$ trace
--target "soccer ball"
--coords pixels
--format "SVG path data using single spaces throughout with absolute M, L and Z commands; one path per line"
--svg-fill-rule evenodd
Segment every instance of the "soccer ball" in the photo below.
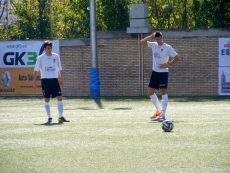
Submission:
M 173 122 L 170 120 L 164 120 L 161 125 L 161 126 L 164 131 L 165 132 L 169 132 L 173 130 L 174 126 Z

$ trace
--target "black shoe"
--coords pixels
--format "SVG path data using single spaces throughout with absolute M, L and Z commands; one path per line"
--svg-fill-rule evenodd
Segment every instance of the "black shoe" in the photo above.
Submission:
M 48 118 L 48 122 L 47 120 L 46 124 L 50 124 L 52 122 L 52 118 Z
M 68 120 L 67 120 L 63 117 L 62 117 L 58 119 L 59 123 L 67 122 L 71 122 Z

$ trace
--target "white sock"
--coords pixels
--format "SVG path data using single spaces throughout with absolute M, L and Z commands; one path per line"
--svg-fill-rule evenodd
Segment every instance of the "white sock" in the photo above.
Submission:
M 50 103 L 48 102 L 44 102 L 44 105 L 48 118 L 51 118 L 50 109 Z
M 58 101 L 57 104 L 58 111 L 59 115 L 59 118 L 63 116 L 63 102 L 62 101 Z
M 155 93 L 153 95 L 149 96 L 151 99 L 151 100 L 155 106 L 157 110 L 157 111 L 161 111 L 161 107 L 157 96 Z
M 164 95 L 162 95 L 162 113 L 165 117 L 166 113 L 166 112 L 168 104 L 168 95 L 166 94 Z

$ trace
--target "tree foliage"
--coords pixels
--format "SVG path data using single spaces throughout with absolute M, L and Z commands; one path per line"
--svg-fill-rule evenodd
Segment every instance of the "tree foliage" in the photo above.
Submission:
M 214 28 L 230 28 L 230 0 L 96 0 L 97 31 L 104 31 L 125 30 L 129 25 L 129 8 L 130 4 L 143 3 L 148 3 L 149 7 L 149 26 L 158 29 L 191 29 Z M 15 0 L 11 0 L 13 6 L 9 9 L 11 13 L 15 14 L 18 18 L 11 24 L 0 28 L 1 34 L 0 39 L 3 40 L 29 39 L 68 38 L 85 38 L 89 37 L 90 27 L 89 0 L 25 0 L 21 1 Z
M 22 2 L 18 2 L 20 1 L 11 2 L 13 3 L 13 7 L 11 12 L 17 16 L 17 20 L 13 24 L 9 25 L 9 34 L 12 40 L 13 39 L 23 39 L 21 40 L 28 39 L 37 39 L 42 38 L 39 36 L 43 36 L 43 38 L 48 38 L 50 35 L 50 17 L 49 13 L 50 9 L 46 0 L 30 1 L 32 0 L 25 0 Z
M 129 8 L 129 4 L 127 0 L 101 0 L 100 3 L 101 11 L 100 9 L 101 14 L 100 15 L 104 24 L 104 25 L 103 29 L 108 30 L 125 30 L 126 28 L 129 24 L 129 12 L 128 14 Z

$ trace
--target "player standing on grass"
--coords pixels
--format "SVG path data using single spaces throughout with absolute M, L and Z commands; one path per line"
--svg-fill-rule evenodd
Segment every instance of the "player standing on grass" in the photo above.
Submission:
M 40 70 L 41 76 L 41 83 L 44 99 L 44 104 L 48 119 L 47 123 L 51 123 L 52 121 L 52 117 L 50 111 L 50 96 L 52 96 L 52 98 L 57 98 L 57 105 L 59 116 L 58 122 L 70 122 L 64 118 L 63 115 L 63 107 L 62 96 L 61 87 L 63 87 L 63 79 L 62 68 L 60 58 L 58 54 L 52 52 L 52 48 L 53 44 L 50 40 L 46 40 L 43 45 L 45 53 L 41 54 L 43 55 L 38 56 L 35 66 L 33 76 L 33 85 L 34 89 L 38 89 L 37 88 L 36 80 L 38 71 Z M 60 78 L 60 83 L 58 80 L 58 75 Z
M 161 32 L 158 31 L 142 39 L 140 42 L 143 45 L 145 45 L 152 49 L 153 64 L 151 77 L 149 83 L 148 94 L 156 108 L 156 111 L 153 116 L 149 117 L 153 120 L 157 120 L 162 121 L 166 119 L 166 111 L 168 103 L 167 87 L 168 83 L 168 67 L 172 65 L 178 61 L 179 60 L 179 56 L 178 55 L 171 46 L 163 42 L 163 37 Z M 154 93 L 159 89 L 162 96 L 162 107 L 160 106 L 158 98 L 156 94 Z M 155 42 L 148 41 L 154 37 L 155 41 Z M 170 56 L 174 58 L 170 61 L 169 60 Z

